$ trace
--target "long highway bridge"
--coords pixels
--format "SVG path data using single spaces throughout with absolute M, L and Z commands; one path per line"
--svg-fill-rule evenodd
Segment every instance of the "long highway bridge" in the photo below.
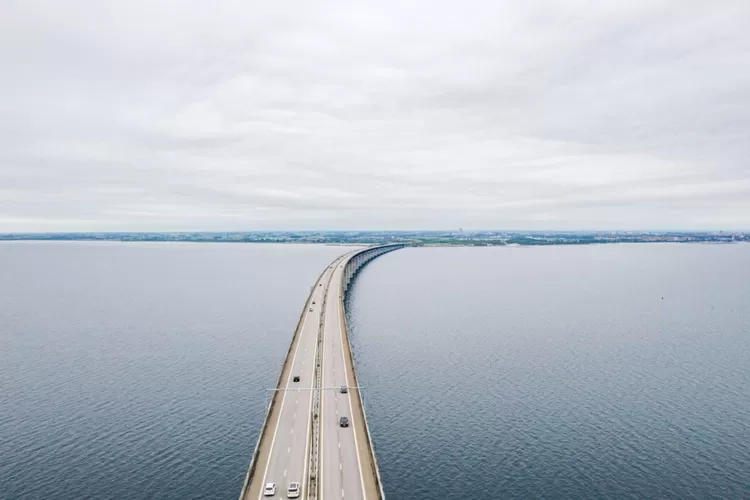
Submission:
M 349 284 L 361 267 L 377 256 L 401 248 L 404 243 L 371 247 L 353 251 L 338 258 L 325 269 L 312 288 L 292 339 L 276 387 L 268 391 L 271 395 L 264 423 L 240 495 L 240 500 L 252 500 L 276 498 L 293 498 L 331 500 L 342 499 L 383 499 L 384 495 L 362 401 L 362 394 L 357 379 L 345 321 L 344 303 Z

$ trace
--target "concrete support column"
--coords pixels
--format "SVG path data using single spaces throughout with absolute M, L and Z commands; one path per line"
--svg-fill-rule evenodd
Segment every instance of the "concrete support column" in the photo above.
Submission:
M 348 261 L 345 267 L 343 275 L 343 291 L 347 293 L 349 285 L 353 279 L 355 274 L 365 265 L 370 261 L 379 256 L 397 249 L 405 247 L 406 245 L 399 244 L 390 246 L 368 249 L 356 255 Z

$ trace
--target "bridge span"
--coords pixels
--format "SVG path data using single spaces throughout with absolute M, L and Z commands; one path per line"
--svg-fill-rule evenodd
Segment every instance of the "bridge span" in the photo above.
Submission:
M 299 498 L 328 500 L 341 499 L 383 499 L 384 495 L 364 409 L 345 321 L 344 301 L 350 284 L 360 268 L 377 256 L 404 247 L 404 243 L 358 249 L 339 257 L 325 269 L 313 286 L 297 325 L 275 388 L 269 389 L 270 399 L 262 429 L 240 495 L 240 500 L 287 498 L 290 483 L 299 483 Z M 264 495 L 264 486 L 273 482 L 276 488 L 274 495 Z M 345 427 L 341 417 L 348 419 Z

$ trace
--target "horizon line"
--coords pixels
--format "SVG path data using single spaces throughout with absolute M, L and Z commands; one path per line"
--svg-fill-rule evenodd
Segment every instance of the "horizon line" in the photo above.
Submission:
M 719 232 L 750 232 L 750 229 L 730 228 L 700 229 L 490 229 L 486 228 L 480 229 L 461 229 L 452 228 L 448 229 L 380 229 L 376 230 L 360 229 L 269 229 L 234 230 L 149 230 L 71 231 L 0 231 L 0 236 L 19 235 L 56 235 L 89 234 L 103 235 L 112 234 L 228 234 L 255 233 L 349 233 L 353 232 L 368 233 L 427 233 L 444 232 L 459 233 L 488 232 L 521 233 L 597 233 L 605 232 L 610 233 L 696 233 Z

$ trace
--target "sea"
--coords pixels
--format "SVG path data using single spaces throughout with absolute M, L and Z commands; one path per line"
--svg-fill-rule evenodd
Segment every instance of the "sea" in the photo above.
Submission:
M 750 244 L 613 244 L 584 246 L 407 248 L 378 257 L 359 272 L 347 300 L 347 319 L 385 493 L 388 500 L 481 498 L 500 499 L 642 498 L 647 499 L 750 499 Z M 273 386 L 310 287 L 329 262 L 352 247 L 341 246 L 221 243 L 0 242 L 0 499 L 237 499 L 264 418 L 264 390 Z

